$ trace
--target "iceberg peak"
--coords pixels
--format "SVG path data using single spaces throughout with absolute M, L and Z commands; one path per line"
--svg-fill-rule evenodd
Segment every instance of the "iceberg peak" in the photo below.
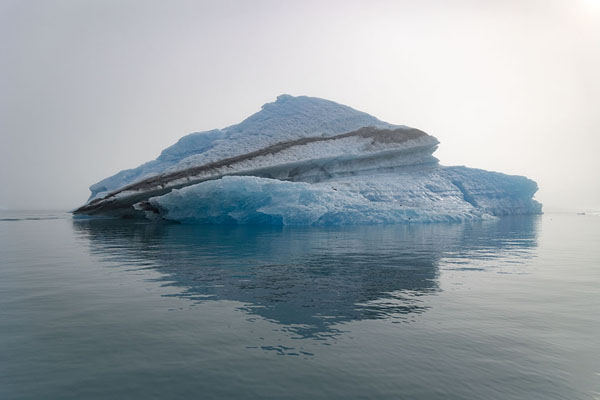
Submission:
M 282 94 L 278 96 L 277 95 L 276 102 L 284 102 L 289 99 L 293 99 L 295 97 L 289 94 Z M 264 108 L 264 105 L 263 106 Z

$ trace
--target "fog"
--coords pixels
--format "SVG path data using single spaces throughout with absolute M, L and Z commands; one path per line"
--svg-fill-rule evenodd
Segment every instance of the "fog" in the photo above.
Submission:
M 389 122 L 417 127 L 437 137 L 441 143 L 436 155 L 444 165 L 464 165 L 526 176 L 537 181 L 540 189 L 536 197 L 549 210 L 577 210 L 600 209 L 600 170 L 598 161 L 600 114 L 600 0 L 519 1 L 190 1 L 0 0 L 0 208 L 70 209 L 79 205 L 89 197 L 88 186 L 107 176 L 155 158 L 161 150 L 188 133 L 236 124 L 282 93 L 322 97 L 351 106 Z

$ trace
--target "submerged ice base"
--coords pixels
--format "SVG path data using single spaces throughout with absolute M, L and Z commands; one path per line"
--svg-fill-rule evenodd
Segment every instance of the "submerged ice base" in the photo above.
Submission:
M 305 225 L 388 224 L 414 222 L 452 222 L 487 219 L 503 215 L 540 213 L 541 205 L 531 198 L 537 188 L 534 182 L 525 178 L 461 167 L 439 167 L 421 171 L 411 171 L 343 178 L 319 183 L 289 182 L 257 177 L 227 177 L 190 186 L 149 200 L 163 218 L 186 223 Z

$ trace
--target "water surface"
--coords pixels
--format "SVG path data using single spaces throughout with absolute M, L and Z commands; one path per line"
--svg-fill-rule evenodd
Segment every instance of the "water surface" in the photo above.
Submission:
M 197 226 L 113 220 L 73 220 L 64 213 L 32 212 L 0 214 L 0 399 L 238 398 L 419 399 L 595 399 L 600 393 L 600 216 L 557 214 L 529 217 L 514 217 L 479 223 L 314 228 Z

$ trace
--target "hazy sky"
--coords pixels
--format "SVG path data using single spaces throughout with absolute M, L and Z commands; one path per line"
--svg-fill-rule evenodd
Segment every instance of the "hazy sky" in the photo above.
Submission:
M 436 155 L 444 165 L 463 165 L 529 176 L 541 186 L 536 197 L 549 208 L 600 208 L 600 4 L 600 0 L 432 1 L 216 1 L 0 0 L 0 206 L 7 208 L 73 208 L 87 200 L 89 185 L 122 169 L 134 167 L 157 156 L 161 150 L 191 132 L 226 127 L 250 115 L 282 93 L 322 97 L 354 107 L 389 122 L 417 127 L 435 136 L 442 142 Z

